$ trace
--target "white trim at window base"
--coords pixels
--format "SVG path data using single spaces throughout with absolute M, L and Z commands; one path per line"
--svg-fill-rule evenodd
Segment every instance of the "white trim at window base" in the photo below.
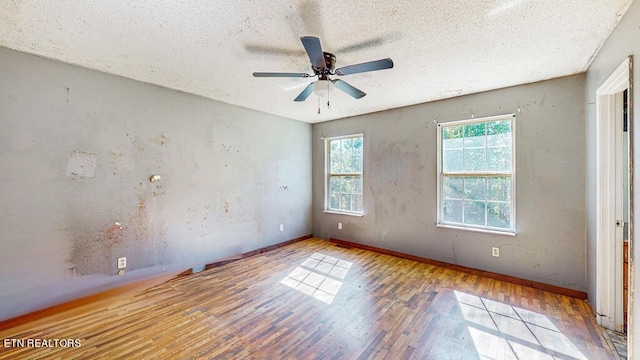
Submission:
M 442 228 L 447 228 L 502 235 L 516 236 L 516 121 L 516 113 L 502 115 L 438 123 L 437 123 L 437 217 L 436 226 Z M 478 123 L 497 121 L 511 120 L 511 172 L 494 172 L 488 171 L 476 173 L 470 172 L 452 172 L 444 174 L 442 168 L 442 126 L 446 127 L 462 125 L 470 125 Z M 442 192 L 442 182 L 444 177 L 470 177 L 473 176 L 480 177 L 503 176 L 511 178 L 510 211 L 510 227 L 506 229 L 483 226 L 478 227 L 470 224 L 450 223 L 443 221 L 442 209 L 444 200 Z
M 483 233 L 493 234 L 511 236 L 516 236 L 516 232 L 512 230 L 504 230 L 497 228 L 478 228 L 467 225 L 463 226 L 456 224 L 441 223 L 437 223 L 436 226 L 440 228 L 445 228 L 461 230 L 467 231 L 471 231 Z
M 363 217 L 364 215 L 364 213 L 354 212 L 343 211 L 329 210 L 325 209 L 324 208 L 323 213 L 331 214 L 344 215 L 359 217 Z

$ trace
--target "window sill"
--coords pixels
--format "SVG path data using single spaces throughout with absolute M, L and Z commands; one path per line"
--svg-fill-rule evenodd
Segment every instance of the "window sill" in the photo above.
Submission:
M 516 236 L 516 233 L 512 231 L 502 231 L 486 229 L 468 227 L 452 225 L 448 224 L 436 224 L 437 227 L 442 228 L 446 228 L 460 230 L 477 232 L 491 234 L 499 235 L 512 236 L 512 237 Z
M 365 215 L 361 213 L 342 212 L 331 210 L 323 210 L 324 213 L 334 214 L 341 215 L 345 215 L 358 217 L 362 217 Z

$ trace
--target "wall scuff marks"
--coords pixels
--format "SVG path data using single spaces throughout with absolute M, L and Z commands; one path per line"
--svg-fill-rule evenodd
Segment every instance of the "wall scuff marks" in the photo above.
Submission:
M 123 225 L 117 221 L 103 226 L 98 230 L 85 232 L 78 229 L 69 229 L 74 232 L 78 232 L 77 237 L 74 237 L 70 256 L 68 262 L 72 264 L 76 270 L 76 274 L 80 276 L 98 273 L 115 275 L 115 262 L 118 255 L 114 255 L 124 242 L 123 236 L 127 235 Z
M 311 125 L 217 102 L 151 85 L 0 48 L 3 85 L 0 89 L 0 151 L 0 219 L 0 263 L 0 320 L 15 314 L 15 303 L 28 312 L 36 301 L 20 302 L 14 294 L 20 291 L 36 291 L 43 286 L 53 286 L 57 294 L 38 294 L 38 298 L 52 300 L 66 291 L 89 290 L 96 285 L 93 279 L 108 277 L 114 282 L 124 281 L 115 277 L 118 257 L 127 257 L 127 273 L 166 266 L 197 267 L 226 256 L 249 251 L 311 233 L 311 146 Z M 291 169 L 277 182 L 276 168 L 279 161 L 285 161 Z M 74 88 L 72 101 L 66 104 L 65 87 Z M 288 185 L 288 192 L 278 192 L 278 185 Z M 160 181 L 149 181 L 154 174 L 162 176 Z M 280 223 L 286 224 L 284 232 L 277 230 Z M 41 75 L 33 82 L 33 73 Z
M 95 177 L 96 168 L 97 164 L 97 156 L 98 155 L 82 151 L 73 150 L 69 155 L 68 160 L 66 175 L 72 177 L 84 178 L 87 177 L 91 178 Z

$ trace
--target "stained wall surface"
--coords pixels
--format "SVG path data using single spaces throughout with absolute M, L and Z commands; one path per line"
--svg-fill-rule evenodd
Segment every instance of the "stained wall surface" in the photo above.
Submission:
M 127 256 L 127 272 L 169 265 L 199 268 L 217 259 L 285 241 L 311 233 L 311 125 L 45 59 L 0 48 L 0 300 L 0 320 L 47 305 L 70 289 L 80 292 L 115 274 L 117 257 Z M 152 175 L 160 175 L 160 181 L 149 181 Z
M 585 191 L 585 128 L 584 95 L 585 75 L 581 74 L 435 102 L 313 125 L 313 234 L 323 238 L 332 237 L 478 269 L 514 276 L 586 292 Z M 437 227 L 436 123 L 499 115 L 516 113 L 516 236 L 508 236 Z M 364 217 L 324 213 L 324 138 L 364 132 Z M 491 247 L 500 247 L 500 257 L 491 257 Z M 343 230 L 338 229 L 337 222 L 342 222 Z

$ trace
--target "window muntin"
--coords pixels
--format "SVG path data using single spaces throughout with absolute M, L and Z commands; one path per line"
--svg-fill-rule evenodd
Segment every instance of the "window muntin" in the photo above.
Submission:
M 327 161 L 326 176 L 326 189 L 325 210 L 328 211 L 355 214 L 363 214 L 363 197 L 362 184 L 363 162 L 363 134 L 347 136 L 328 138 L 325 141 Z
M 468 228 L 515 233 L 515 145 L 515 114 L 491 118 L 466 120 L 438 125 L 438 224 Z

